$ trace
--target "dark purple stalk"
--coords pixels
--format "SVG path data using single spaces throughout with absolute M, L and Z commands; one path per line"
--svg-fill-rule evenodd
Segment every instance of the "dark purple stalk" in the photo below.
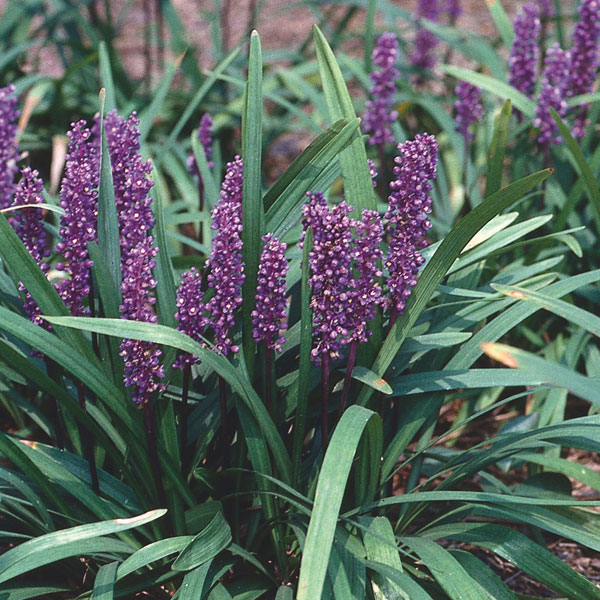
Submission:
M 151 16 L 152 8 L 151 0 L 144 0 L 143 4 L 144 20 L 144 56 L 145 66 L 144 81 L 147 94 L 151 91 L 151 73 L 152 67 L 151 44 L 151 32 L 152 14 Z
M 156 438 L 154 430 L 152 403 L 148 400 L 143 406 L 145 427 L 150 456 L 151 465 L 154 476 L 160 507 L 167 508 L 166 497 L 162 479 L 162 471 L 160 467 Z
M 163 12 L 163 0 L 156 0 L 156 5 L 158 37 L 158 64 L 161 74 L 164 73 L 165 59 L 165 24 Z
M 385 163 L 385 151 L 384 142 L 378 144 L 378 151 L 380 166 L 380 179 L 378 183 L 380 189 L 384 198 L 387 194 L 388 184 L 388 180 L 387 176 L 388 172 L 387 166 Z
M 97 469 L 94 456 L 92 438 L 90 434 L 84 431 L 84 440 L 83 438 L 84 453 L 89 465 L 90 475 L 93 490 L 96 494 L 100 493 L 99 483 Z M 78 400 L 80 408 L 85 412 L 87 412 L 86 407 L 86 399 L 83 384 L 77 381 Z
M 227 406 L 226 387 L 226 383 L 223 377 L 219 376 L 219 396 L 220 408 L 221 430 L 221 442 L 223 457 L 223 466 L 226 467 L 229 462 L 229 449 L 230 433 L 227 421 Z
M 342 392 L 340 405 L 338 413 L 338 422 L 342 416 L 346 406 L 351 384 L 352 374 L 356 361 L 358 342 L 357 340 L 353 340 L 350 345 L 349 350 Z
M 189 386 L 191 375 L 191 364 L 186 364 L 183 371 L 182 403 L 181 412 L 181 462 L 182 474 L 184 478 L 187 471 L 189 461 L 188 450 L 188 438 L 187 434 L 188 424 L 188 404 Z
M 399 315 L 399 311 L 397 307 L 397 306 L 394 305 L 391 309 L 386 333 L 386 337 L 390 332 L 396 320 Z
M 271 376 L 273 351 L 265 346 L 265 402 L 268 413 L 272 416 L 272 378 Z
M 326 451 L 328 443 L 328 415 L 329 393 L 329 381 L 330 373 L 329 354 L 323 351 L 322 356 L 321 373 L 322 371 L 322 395 L 321 399 L 322 403 L 321 410 L 322 442 L 323 451 Z

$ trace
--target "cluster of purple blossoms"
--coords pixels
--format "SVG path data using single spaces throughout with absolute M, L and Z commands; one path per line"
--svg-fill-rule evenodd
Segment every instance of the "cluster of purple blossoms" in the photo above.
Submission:
M 387 281 L 389 296 L 386 301 L 387 306 L 392 312 L 390 318 L 393 319 L 403 311 L 407 300 L 416 284 L 418 271 L 424 260 L 419 250 L 427 245 L 425 235 L 431 224 L 428 216 L 431 211 L 431 199 L 429 195 L 432 189 L 431 181 L 435 179 L 436 174 L 438 146 L 434 136 L 427 134 L 418 134 L 413 141 L 409 140 L 398 145 L 399 156 L 395 158 L 394 172 L 396 179 L 390 183 L 389 207 L 384 217 L 388 220 L 386 232 L 389 236 L 389 251 L 385 261 L 389 274 Z
M 592 92 L 599 63 L 600 53 L 599 43 L 600 37 L 600 2 L 596 0 L 582 0 L 579 10 L 579 18 L 573 33 L 573 43 L 569 68 L 570 72 L 568 95 L 573 96 Z M 573 132 L 574 137 L 583 137 L 586 129 L 586 121 L 589 105 L 584 105 L 578 109 Z
M 566 98 L 570 77 L 570 53 L 561 49 L 556 42 L 552 47 L 548 48 L 546 52 L 539 96 L 533 123 L 540 131 L 538 142 L 546 147 L 552 144 L 560 143 L 562 138 L 556 135 L 557 127 L 549 111 L 552 107 L 560 116 L 564 116 L 567 110 Z
M 320 193 L 308 193 L 309 202 L 303 206 L 304 230 L 311 228 L 313 233 L 313 247 L 309 254 L 310 277 L 309 284 L 312 290 L 311 305 L 313 313 L 313 333 L 315 340 L 315 346 L 311 351 L 313 361 L 320 363 L 323 356 L 334 359 L 339 357 L 339 351 L 348 332 L 347 300 L 352 278 L 352 259 L 351 255 L 352 237 L 350 213 L 353 209 L 344 200 L 330 209 L 324 196 Z
M 397 113 L 393 110 L 394 98 L 396 91 L 395 81 L 399 74 L 395 66 L 398 56 L 398 41 L 395 33 L 383 33 L 378 39 L 372 55 L 373 64 L 379 68 L 371 74 L 370 78 L 373 84 L 370 91 L 371 99 L 366 102 L 367 111 L 364 118 L 363 129 L 364 133 L 370 133 L 369 144 L 374 145 L 381 145 L 387 142 L 393 142 L 394 138 L 389 127 L 397 118 Z
M 413 52 L 410 59 L 412 65 L 422 70 L 432 69 L 436 65 L 435 49 L 438 44 L 438 40 L 434 33 L 420 26 L 416 34 Z M 416 16 L 417 19 L 427 19 L 431 21 L 438 21 L 439 17 L 439 7 L 438 0 L 419 0 L 417 5 Z
M 462 8 L 459 0 L 446 0 L 445 10 L 447 13 L 449 18 L 450 24 L 455 24 L 458 18 L 462 13 Z
M 531 99 L 535 91 L 537 67 L 539 60 L 539 41 L 541 25 L 539 6 L 533 2 L 528 2 L 517 15 L 514 20 L 514 27 L 515 37 L 511 48 L 509 60 L 509 83 L 526 96 Z
M 22 177 L 15 189 L 13 207 L 32 206 L 32 208 L 15 208 L 11 221 L 15 231 L 32 257 L 44 272 L 49 271 L 49 264 L 42 261 L 51 254 L 47 246 L 47 236 L 45 232 L 42 209 L 35 206 L 43 203 L 43 183 L 36 170 L 26 167 L 21 172 Z M 24 309 L 32 322 L 49 330 L 49 324 L 40 317 L 41 313 L 39 307 L 23 284 L 19 282 L 19 290 L 25 293 Z
M 152 211 L 152 200 L 148 193 L 153 184 L 148 177 L 151 171 L 150 161 L 143 162 L 139 152 L 139 122 L 134 112 L 127 121 L 113 111 L 106 116 L 105 127 L 111 162 L 120 235 L 122 282 L 121 286 L 122 300 L 120 310 L 124 319 L 153 323 L 158 321 L 153 309 L 156 300 L 151 294 L 157 283 L 152 274 L 158 249 L 154 247 L 151 232 L 154 222 Z M 132 398 L 138 404 L 146 404 L 154 392 L 160 391 L 163 387 L 160 381 L 165 371 L 160 363 L 161 351 L 153 343 L 124 339 L 119 352 L 124 359 L 125 369 L 124 381 L 126 385 L 134 387 Z
M 64 257 L 66 264 L 58 263 L 55 268 L 65 271 L 69 277 L 58 284 L 57 288 L 61 297 L 74 316 L 81 316 L 90 313 L 84 308 L 83 300 L 90 292 L 90 273 L 93 263 L 88 254 L 87 243 L 97 239 L 97 202 L 100 162 L 100 151 L 99 136 L 94 136 L 83 120 L 72 124 L 71 129 L 67 134 L 69 138 L 69 145 L 65 168 L 65 173 L 61 184 L 60 203 L 65 212 L 60 219 L 60 232 L 61 240 L 56 247 L 56 251 Z
M 456 131 L 463 135 L 466 141 L 474 137 L 473 133 L 469 131 L 470 125 L 479 121 L 483 115 L 483 107 L 480 101 L 481 89 L 465 81 L 461 81 L 457 86 L 454 91 L 458 99 L 455 103 L 455 113 Z
M 280 333 L 287 329 L 286 290 L 286 276 L 289 266 L 285 256 L 286 244 L 278 240 L 273 234 L 269 233 L 262 237 L 264 243 L 258 272 L 256 300 L 256 309 L 252 312 L 253 332 L 253 338 L 256 343 L 264 342 L 267 349 L 281 352 L 282 345 L 286 340 Z
M 211 228 L 217 231 L 212 243 L 209 257 L 206 263 L 209 273 L 207 277 L 208 287 L 213 289 L 215 294 L 207 303 L 207 310 L 210 314 L 210 326 L 214 331 L 216 351 L 226 356 L 229 352 L 235 353 L 240 349 L 232 343 L 229 333 L 235 322 L 234 314 L 241 304 L 241 288 L 245 278 L 242 254 L 242 208 L 243 162 L 241 157 L 236 156 L 232 162 L 228 163 L 220 194 L 220 200 L 211 212 L 212 220 Z
M 18 147 L 16 139 L 17 128 L 16 121 L 19 115 L 17 108 L 17 99 L 14 86 L 10 85 L 0 89 L 0 210 L 8 207 L 11 205 L 15 189 L 15 177 L 18 170 Z
M 348 342 L 366 343 L 371 333 L 367 324 L 374 319 L 378 308 L 382 304 L 383 298 L 382 288 L 378 280 L 383 276 L 379 264 L 383 257 L 381 249 L 381 243 L 383 236 L 383 228 L 380 216 L 375 210 L 363 209 L 360 221 L 354 221 L 355 234 L 351 254 L 358 277 L 353 283 L 349 296 L 347 313 L 349 335 Z
M 202 279 L 201 273 L 193 267 L 183 274 L 177 292 L 177 298 L 176 303 L 177 311 L 175 314 L 175 318 L 178 323 L 177 329 L 183 332 L 197 342 L 201 342 L 201 338 L 204 334 L 208 324 L 208 320 L 204 313 L 204 305 L 202 301 L 203 295 L 201 283 Z M 173 366 L 178 369 L 182 369 L 197 362 L 198 358 L 187 353 L 180 353 L 177 358 Z
M 536 0 L 539 7 L 540 13 L 540 19 L 546 19 L 553 16 L 555 13 L 553 4 L 551 0 Z
M 213 168 L 212 155 L 212 151 L 213 121 L 209 113 L 205 113 L 201 118 L 198 130 L 198 137 L 204 150 L 205 155 L 207 159 L 209 167 Z M 197 166 L 195 157 L 193 152 L 188 157 L 187 164 L 189 172 L 201 183 L 201 177 Z

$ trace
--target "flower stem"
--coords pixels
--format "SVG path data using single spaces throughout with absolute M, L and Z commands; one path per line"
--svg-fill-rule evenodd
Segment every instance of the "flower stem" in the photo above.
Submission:
M 181 464 L 182 474 L 185 478 L 185 473 L 187 472 L 189 459 L 188 452 L 188 441 L 187 437 L 188 421 L 188 404 L 189 386 L 191 375 L 191 365 L 186 365 L 183 372 L 182 402 L 181 415 Z
M 83 441 L 85 455 L 89 465 L 91 482 L 93 491 L 97 494 L 100 494 L 99 480 L 95 461 L 92 438 L 86 431 L 85 433 Z M 86 399 L 83 384 L 77 381 L 78 400 L 80 408 L 86 413 Z
M 65 448 L 65 436 L 59 404 L 56 398 L 51 398 L 51 402 L 53 403 L 54 413 L 54 418 L 55 434 L 57 447 L 61 450 Z M 58 383 L 58 374 L 56 364 L 52 360 L 45 356 L 43 356 L 45 362 L 47 375 L 54 381 Z
M 167 507 L 166 498 L 162 478 L 162 474 L 159 461 L 156 439 L 154 430 L 152 405 L 149 401 L 144 404 L 143 409 L 147 440 L 150 453 L 150 459 L 155 480 L 158 496 L 158 500 L 161 507 Z
M 328 413 L 329 391 L 329 378 L 330 372 L 329 355 L 327 351 L 322 354 L 322 400 L 321 415 L 322 437 L 322 446 L 324 451 L 326 450 L 328 443 Z
M 339 421 L 345 409 L 349 393 L 351 382 L 352 372 L 356 362 L 356 357 L 358 345 L 358 340 L 353 340 L 350 345 L 347 362 L 345 375 L 340 404 L 337 420 Z
M 229 462 L 229 458 L 228 454 L 229 448 L 230 435 L 227 418 L 226 381 L 219 375 L 219 394 L 220 408 L 221 430 L 221 443 L 223 456 L 224 466 L 227 466 Z
M 386 337 L 390 332 L 399 314 L 398 310 L 396 306 L 394 306 L 391 310 L 386 333 Z
M 265 347 L 265 402 L 267 410 L 270 415 L 272 414 L 272 380 L 271 376 L 272 362 L 272 352 L 269 348 Z

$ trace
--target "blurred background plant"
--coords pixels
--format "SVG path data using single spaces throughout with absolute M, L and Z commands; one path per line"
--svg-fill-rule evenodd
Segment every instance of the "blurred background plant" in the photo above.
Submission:
M 597 63 L 598 9 L 591 0 L 575 5 L 463 6 L 422 0 L 412 11 L 388 2 L 306 2 L 276 8 L 271 2 L 249 2 L 243 9 L 226 0 L 205 7 L 168 0 L 135 2 L 8 1 L 0 18 L 1 74 L 3 85 L 14 84 L 19 102 L 3 95 L 3 122 L 9 125 L 20 111 L 17 148 L 7 142 L 3 168 L 3 208 L 12 203 L 17 165 L 25 170 L 15 204 L 28 206 L 0 215 L 0 401 L 5 409 L 0 447 L 0 593 L 7 598 L 598 598 L 598 235 L 600 223 Z M 320 343 L 316 325 L 332 325 L 319 314 L 311 238 L 331 206 L 341 223 L 374 209 L 384 218 L 382 276 L 389 286 L 394 275 L 408 283 L 394 313 L 391 305 L 374 312 L 363 344 L 337 343 L 345 337 L 343 322 L 330 357 L 312 365 L 312 344 Z M 60 285 L 58 297 L 52 283 L 77 278 L 65 252 L 83 213 L 69 218 L 72 199 L 87 194 L 97 203 L 98 235 L 88 240 L 92 284 L 81 293 L 83 312 L 76 313 Z M 265 313 L 255 301 L 257 280 L 286 271 L 285 340 L 250 334 Z M 374 212 L 354 226 L 366 246 L 369 233 L 378 231 Z M 79 154 L 66 156 L 70 123 L 82 119 L 70 141 L 81 140 Z M 271 233 L 288 246 L 275 244 L 263 262 L 261 235 Z M 150 366 L 154 383 L 142 388 L 138 367 Z M 39 313 L 53 316 L 45 330 L 26 318 Z M 378 270 L 366 260 L 355 265 L 361 275 Z M 64 186 L 92 178 L 71 197 Z M 395 227 L 405 233 L 394 261 Z M 239 250 L 245 266 L 245 277 L 229 280 L 239 268 Z M 227 228 L 241 218 L 241 234 Z M 238 316 L 227 301 L 241 304 Z

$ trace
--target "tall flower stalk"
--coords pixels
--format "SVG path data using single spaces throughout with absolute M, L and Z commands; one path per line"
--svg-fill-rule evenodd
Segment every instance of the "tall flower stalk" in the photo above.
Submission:
M 386 307 L 390 310 L 389 327 L 393 325 L 397 317 L 403 312 L 408 298 L 417 282 L 418 271 L 424 260 L 419 250 L 427 246 L 425 235 L 431 225 L 429 218 L 431 210 L 431 200 L 432 182 L 436 175 L 438 146 L 434 136 L 427 134 L 418 134 L 413 141 L 409 140 L 398 145 L 399 156 L 395 158 L 396 165 L 393 170 L 396 178 L 390 185 L 389 207 L 385 215 L 387 220 L 386 233 L 389 238 L 389 249 L 384 263 L 388 270 Z
M 282 345 L 286 340 L 282 334 L 287 328 L 286 287 L 286 276 L 289 266 L 285 256 L 286 244 L 278 240 L 274 235 L 269 233 L 263 236 L 263 245 L 257 278 L 256 307 L 252 313 L 253 331 L 253 338 L 256 343 L 264 345 L 265 357 L 265 401 L 268 412 L 272 411 L 272 357 L 274 352 L 281 352 Z
M 415 38 L 413 51 L 410 57 L 410 61 L 413 66 L 423 71 L 432 69 L 436 64 L 435 48 L 438 46 L 438 39 L 431 31 L 419 26 Z M 418 19 L 427 19 L 431 21 L 438 21 L 440 12 L 438 0 L 418 0 L 415 16 Z M 417 80 L 421 81 L 421 76 L 418 76 Z
M 17 99 L 14 86 L 10 85 L 0 89 L 0 210 L 7 208 L 11 205 L 16 187 L 15 179 L 18 169 L 18 146 L 16 137 L 17 131 L 17 126 L 16 122 L 19 115 L 17 108 Z
M 462 135 L 464 140 L 463 173 L 464 186 L 467 187 L 467 176 L 469 149 L 469 142 L 475 135 L 468 129 L 474 124 L 478 122 L 483 116 L 483 107 L 480 101 L 481 89 L 465 81 L 461 81 L 456 87 L 454 91 L 457 98 L 455 105 L 455 117 L 456 131 Z

